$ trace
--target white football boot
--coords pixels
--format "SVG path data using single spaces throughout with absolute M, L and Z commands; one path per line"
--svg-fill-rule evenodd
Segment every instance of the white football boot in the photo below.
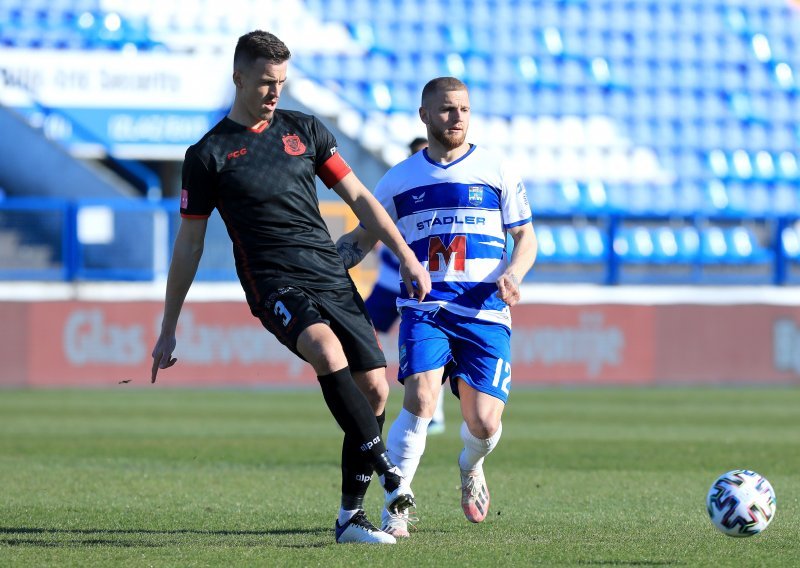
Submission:
M 395 537 L 380 530 L 371 523 L 367 518 L 363 510 L 359 510 L 352 518 L 343 525 L 339 525 L 338 518 L 335 523 L 335 537 L 337 543 L 359 543 L 382 544 L 396 544 Z

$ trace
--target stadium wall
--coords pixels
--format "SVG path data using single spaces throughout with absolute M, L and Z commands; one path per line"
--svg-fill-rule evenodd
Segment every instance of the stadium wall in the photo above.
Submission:
M 531 286 L 523 292 L 524 303 L 514 308 L 513 383 L 516 387 L 552 385 L 623 385 L 800 383 L 800 306 L 789 289 L 670 289 Z M 144 295 L 134 286 L 117 285 L 95 286 L 94 292 L 78 287 L 49 286 L 49 301 L 30 289 L 0 303 L 0 385 L 8 387 L 109 387 L 128 380 L 131 385 L 149 385 L 152 348 L 160 326 L 163 286 L 152 285 Z M 251 315 L 236 289 L 209 285 L 190 296 L 184 308 L 178 331 L 177 366 L 160 373 L 159 387 L 316 387 L 316 379 L 308 367 L 279 344 Z M 390 363 L 389 376 L 396 374 L 396 337 L 393 333 L 383 341 Z

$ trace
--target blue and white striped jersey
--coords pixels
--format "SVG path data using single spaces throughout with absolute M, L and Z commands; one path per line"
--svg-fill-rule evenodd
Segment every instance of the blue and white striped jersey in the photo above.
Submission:
M 430 272 L 433 290 L 423 303 L 417 303 L 402 290 L 397 306 L 412 306 L 419 309 L 430 310 L 442 307 L 456 314 L 510 325 L 510 309 L 496 295 L 496 280 L 507 268 L 506 229 L 531 222 L 532 218 L 526 190 L 519 176 L 508 163 L 484 149 L 473 145 L 467 153 L 455 162 L 445 165 L 434 162 L 428 158 L 427 150 L 419 152 L 389 170 L 376 186 L 375 196 L 387 210 L 418 259 Z

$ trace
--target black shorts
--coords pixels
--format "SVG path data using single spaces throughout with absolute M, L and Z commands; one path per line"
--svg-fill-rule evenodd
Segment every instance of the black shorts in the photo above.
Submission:
M 363 300 L 353 285 L 352 289 L 313 290 L 300 286 L 286 286 L 269 291 L 263 309 L 254 312 L 266 329 L 300 358 L 306 360 L 296 349 L 298 337 L 306 328 L 316 323 L 325 323 L 330 327 L 341 343 L 351 371 L 365 371 L 386 366 L 386 360 Z

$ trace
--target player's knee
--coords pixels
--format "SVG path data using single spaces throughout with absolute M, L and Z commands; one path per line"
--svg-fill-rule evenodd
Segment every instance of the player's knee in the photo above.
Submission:
M 404 408 L 416 416 L 427 417 L 431 417 L 435 411 L 438 401 L 438 394 L 434 395 L 430 390 L 418 388 L 414 389 L 409 389 L 407 383 L 404 398 Z
M 341 369 L 349 365 L 340 343 L 336 337 L 332 335 L 322 334 L 310 335 L 312 334 L 303 334 L 299 339 L 297 345 L 297 349 L 312 366 L 318 375 L 327 374 Z
M 483 416 L 477 415 L 472 417 L 465 417 L 465 421 L 470 432 L 474 436 L 479 439 L 487 439 L 493 436 L 498 430 L 500 426 L 500 419 L 490 415 Z
M 354 378 L 359 388 L 363 393 L 369 402 L 372 409 L 376 412 L 382 412 L 388 399 L 390 389 L 383 372 L 372 371 L 365 373 L 354 373 Z

